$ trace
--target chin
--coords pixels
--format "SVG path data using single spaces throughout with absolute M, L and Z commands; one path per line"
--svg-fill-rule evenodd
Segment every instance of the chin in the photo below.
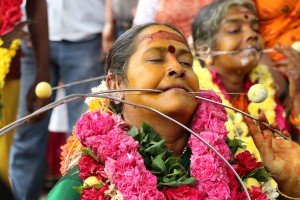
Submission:
M 196 100 L 192 101 L 183 101 L 177 98 L 178 99 L 166 102 L 165 103 L 165 104 L 160 106 L 156 109 L 163 113 L 175 119 L 178 118 L 190 118 L 193 114 L 195 111 L 197 107 L 197 102 Z

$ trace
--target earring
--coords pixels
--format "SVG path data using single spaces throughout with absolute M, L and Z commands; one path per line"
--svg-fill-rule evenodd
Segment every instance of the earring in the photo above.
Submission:
M 208 56 L 205 60 L 205 64 L 208 65 L 212 65 L 213 64 L 213 60 L 212 56 Z

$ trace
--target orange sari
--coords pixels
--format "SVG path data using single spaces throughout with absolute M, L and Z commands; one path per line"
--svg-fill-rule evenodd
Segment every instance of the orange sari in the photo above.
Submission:
M 260 21 L 260 32 L 264 40 L 265 44 L 265 48 L 272 48 L 278 43 L 282 43 L 288 45 L 290 45 L 296 41 L 300 41 L 300 0 L 267 0 L 259 1 L 261 0 L 256 0 L 256 5 Z M 284 57 L 280 54 L 275 53 L 269 54 L 273 60 L 278 60 Z

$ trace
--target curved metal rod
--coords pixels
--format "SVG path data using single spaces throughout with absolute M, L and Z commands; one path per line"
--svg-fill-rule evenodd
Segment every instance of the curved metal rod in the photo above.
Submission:
M 268 124 L 262 121 L 261 121 L 258 119 L 247 113 L 233 107 L 229 106 L 226 105 L 219 102 L 218 102 L 208 99 L 198 96 L 194 96 L 198 99 L 199 99 L 203 100 L 208 101 L 215 104 L 226 107 L 226 108 L 231 109 L 244 115 L 252 119 L 268 128 L 279 135 L 285 139 L 290 140 L 288 141 L 293 141 L 288 137 L 283 134 L 283 133 L 278 130 L 273 128 Z
M 4 127 L 5 128 L 0 129 L 0 136 L 4 134 L 10 130 L 23 123 L 32 117 L 54 108 L 65 103 L 81 98 L 91 97 L 106 98 L 112 100 L 121 102 L 130 105 L 138 107 L 152 111 L 169 120 L 180 126 L 193 135 L 202 142 L 214 152 L 232 171 L 235 175 L 242 187 L 245 192 L 248 199 L 249 200 L 251 199 L 246 187 L 243 182 L 241 178 L 227 160 L 212 146 L 197 134 L 186 126 L 175 120 L 155 109 L 146 106 L 133 103 L 122 100 L 112 97 L 108 95 L 102 95 L 105 93 L 111 93 L 125 91 L 138 91 L 155 92 L 159 93 L 163 91 L 158 90 L 146 89 L 122 89 L 120 90 L 113 90 L 94 93 L 84 94 L 75 94 L 67 96 L 66 97 L 62 99 L 49 104 L 45 106 L 31 114 L 20 119 L 9 125 Z M 218 105 L 223 106 L 225 106 L 222 104 L 202 97 L 198 99 L 209 101 L 213 103 L 218 103 Z
M 52 87 L 52 90 L 56 90 L 58 89 L 67 87 L 83 83 L 92 81 L 96 80 L 100 80 L 106 78 L 106 75 L 101 76 L 95 77 L 94 77 L 78 81 L 73 82 L 66 84 L 61 85 L 54 87 Z
M 88 95 L 96 95 L 109 93 L 122 92 L 126 92 L 137 91 L 148 92 L 159 93 L 163 92 L 161 90 L 147 89 L 119 89 L 117 90 L 110 90 L 92 93 L 84 94 L 75 94 L 69 95 L 61 99 L 48 104 L 45 106 L 28 115 L 13 122 L 7 125 L 0 129 L 0 137 L 11 130 L 17 127 L 25 122 L 29 119 L 33 117 L 49 110 L 53 109 L 53 108 L 69 102 L 78 99 L 88 97 L 93 97 Z M 100 96 L 96 96 L 94 97 L 99 97 Z

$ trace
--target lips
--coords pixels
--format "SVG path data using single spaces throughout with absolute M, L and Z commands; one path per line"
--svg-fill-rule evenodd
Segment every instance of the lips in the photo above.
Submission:
M 172 89 L 182 89 L 186 91 L 186 92 L 190 92 L 190 90 L 183 86 L 179 85 L 171 85 L 173 86 L 169 86 L 162 89 L 164 92 Z
M 253 50 L 258 51 L 258 52 L 262 50 L 261 47 L 257 46 L 248 46 L 245 48 L 240 50 L 240 51 L 249 50 Z

